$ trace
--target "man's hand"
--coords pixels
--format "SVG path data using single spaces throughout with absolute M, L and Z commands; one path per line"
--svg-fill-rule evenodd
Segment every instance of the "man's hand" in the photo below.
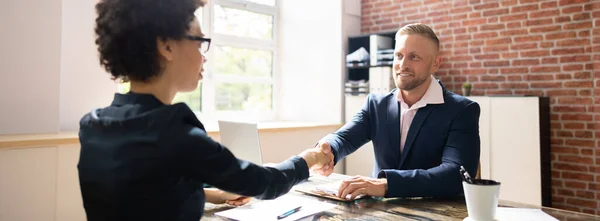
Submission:
M 320 141 L 315 148 L 319 150 L 328 157 L 329 161 L 327 164 L 319 168 L 316 168 L 311 171 L 313 171 L 319 174 L 324 176 L 328 176 L 333 172 L 334 168 L 334 156 L 330 145 L 325 141 Z
M 357 196 L 362 195 L 376 196 L 381 197 L 385 196 L 387 188 L 387 178 L 376 179 L 362 176 L 356 176 L 342 182 L 338 190 L 338 197 L 345 199 L 348 194 L 350 194 L 350 200 L 354 200 Z
M 333 160 L 333 154 L 329 153 L 330 154 L 327 154 L 316 148 L 312 148 L 304 151 L 298 156 L 300 156 L 305 160 L 309 168 L 309 169 L 314 170 L 322 168 L 329 165 Z

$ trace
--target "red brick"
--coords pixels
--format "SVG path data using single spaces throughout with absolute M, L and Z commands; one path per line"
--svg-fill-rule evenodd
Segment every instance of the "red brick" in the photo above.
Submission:
M 572 74 L 566 73 L 562 73 L 558 74 L 555 74 L 556 81 L 557 80 L 567 80 L 572 79 Z
M 566 129 L 585 129 L 585 124 L 581 123 L 564 123 L 565 130 Z
M 482 48 L 484 53 L 493 52 L 501 52 L 510 50 L 508 45 L 497 45 L 495 46 L 490 46 Z
M 500 73 L 505 74 L 509 74 L 524 73 L 528 73 L 528 68 L 502 68 L 500 71 Z
M 472 12 L 468 14 L 468 18 L 480 18 L 481 16 L 481 12 L 477 11 L 476 12 Z
M 479 76 L 479 80 L 482 81 L 504 81 L 506 80 L 506 76 L 496 75 L 481 75 L 483 76 Z
M 590 81 L 569 81 L 564 83 L 564 87 L 571 88 L 592 88 L 593 86 L 592 82 Z
M 466 12 L 470 12 L 472 10 L 471 7 L 466 6 L 464 7 L 453 7 L 450 11 L 451 14 L 457 14 Z
M 562 66 L 562 70 L 565 71 L 580 71 L 584 69 L 583 65 L 579 64 L 568 64 L 570 65 L 566 65 Z
M 473 38 L 478 39 L 483 39 L 481 38 L 485 39 L 498 37 L 498 34 L 495 32 L 482 32 L 484 33 L 479 33 L 473 34 Z
M 587 140 L 573 139 L 569 139 L 571 140 L 566 140 L 566 145 L 569 145 L 581 147 L 595 147 L 595 141 L 593 140 Z
M 531 4 L 533 5 L 529 5 L 513 7 L 512 6 L 511 13 L 525 12 L 528 11 L 533 11 L 539 9 L 539 6 L 536 4 Z
M 561 188 L 557 188 L 557 193 L 558 195 L 567 196 L 574 196 L 575 194 L 573 190 L 570 190 Z
M 561 172 L 562 178 L 575 180 L 584 181 L 588 181 L 593 182 L 594 180 L 594 176 L 589 174 L 573 172 L 562 171 L 564 172 Z M 584 160 L 587 162 L 593 162 L 593 160 L 589 159 L 591 160 Z M 559 156 L 559 158 L 561 157 L 565 157 L 563 156 Z M 588 163 L 591 164 L 593 163 Z
M 553 2 L 545 2 L 541 4 L 541 8 L 544 9 L 549 8 L 553 8 L 557 7 L 557 2 L 551 1 Z
M 466 20 L 461 22 L 463 26 L 473 26 L 482 25 L 487 23 L 487 19 L 486 18 L 483 18 L 479 19 L 474 19 Z
M 572 20 L 575 21 L 587 20 L 590 19 L 591 15 L 591 14 L 587 12 L 585 13 L 581 13 L 575 14 L 572 16 Z
M 504 22 L 513 21 L 518 20 L 516 21 L 526 20 L 528 18 L 527 13 L 522 13 L 520 14 L 515 14 L 505 15 L 500 17 L 500 21 L 504 23 Z
M 560 62 L 562 63 L 575 62 L 586 62 L 590 61 L 591 57 L 588 55 L 576 55 L 572 56 L 564 56 L 560 58 Z
M 505 66 L 509 66 L 510 64 L 510 62 L 508 61 L 486 61 L 482 64 L 486 67 L 494 67 Z
M 576 36 L 576 32 L 572 31 L 566 31 L 564 32 L 556 33 L 552 33 L 546 34 L 545 39 L 547 40 L 564 39 L 566 38 L 567 39 L 575 38 Z
M 591 26 L 593 26 L 591 21 L 586 21 L 582 22 L 574 23 L 565 24 L 563 27 L 563 29 L 569 30 L 570 29 L 588 29 L 593 27 Z
M 516 22 L 511 22 L 506 24 L 506 28 L 509 29 L 521 28 L 522 26 L 520 21 Z
M 552 152 L 555 153 L 575 154 L 578 154 L 579 152 L 578 148 L 568 147 L 563 147 L 553 146 L 552 148 Z M 553 164 L 556 165 L 560 163 L 558 163 Z
M 576 6 L 574 6 L 563 8 L 562 9 L 562 14 L 566 14 L 578 12 L 582 12 L 583 7 L 580 5 Z
M 554 25 L 556 26 L 550 26 L 538 27 L 534 27 L 530 28 L 530 32 L 533 33 L 543 33 L 557 31 L 559 31 L 563 28 L 559 25 Z
M 571 22 L 571 17 L 569 16 L 557 16 L 559 17 L 554 17 L 554 22 L 557 23 L 564 23 Z
M 557 137 L 566 138 L 572 138 L 573 136 L 573 132 L 569 131 L 557 131 L 556 134 Z
M 562 162 L 564 163 L 554 163 L 552 169 L 563 170 L 567 171 L 582 172 L 588 172 L 588 166 L 582 165 L 572 164 L 566 163 Z M 583 183 L 579 183 L 584 185 L 582 186 L 585 187 L 587 186 Z M 575 182 L 570 182 L 573 183 Z
M 568 204 L 572 205 L 577 206 L 592 208 L 596 208 L 597 206 L 597 202 L 593 200 L 586 200 L 571 198 L 570 198 L 566 200 L 567 204 Z
M 558 66 L 539 66 L 537 67 L 531 67 L 531 71 L 532 73 L 545 72 L 558 72 L 560 71 L 560 67 Z
M 473 87 L 483 89 L 495 89 L 499 88 L 498 84 L 496 83 L 474 83 Z
M 463 74 L 470 75 L 485 74 L 486 73 L 486 69 L 466 69 L 468 70 L 463 70 L 461 71 Z
M 518 52 L 504 52 L 506 53 L 501 53 L 501 58 L 504 59 L 511 59 L 511 60 L 518 57 Z
M 577 131 L 574 133 L 575 137 L 580 138 L 594 138 L 594 133 L 591 131 Z
M 483 12 L 482 14 L 484 17 L 491 16 L 497 16 L 510 13 L 508 8 L 500 8 L 498 9 L 488 10 Z M 497 17 L 493 17 L 496 18 L 497 20 Z
M 558 62 L 558 58 L 551 57 L 553 58 L 542 58 L 542 64 L 557 64 Z
M 480 68 L 482 67 L 482 63 L 480 62 L 471 62 L 470 64 L 469 62 L 469 67 L 472 68 Z
M 584 199 L 593 199 L 591 200 L 595 199 L 595 192 L 591 191 L 579 190 L 577 191 L 576 192 L 576 196 Z
M 548 19 L 543 19 L 529 20 L 525 21 L 525 25 L 530 26 L 539 26 L 552 24 L 553 22 L 552 18 L 546 18 Z
M 501 83 L 500 86 L 501 88 L 506 89 L 525 89 L 529 88 L 529 84 L 527 83 L 518 83 L 515 82 L 511 83 Z
M 583 105 L 588 104 L 588 105 L 593 103 L 592 99 L 590 98 L 572 97 L 562 97 L 557 99 L 560 104 L 570 104 Z
M 532 82 L 531 84 L 531 88 L 561 88 L 562 86 L 562 82 Z
M 538 47 L 538 43 L 525 43 L 521 44 L 515 44 L 510 46 L 510 49 L 513 50 L 522 50 L 533 49 L 537 49 Z
M 591 72 L 575 72 L 574 75 L 574 79 L 590 79 L 590 84 L 592 84 L 591 77 Z
M 493 45 L 506 44 L 510 44 L 511 42 L 511 38 L 501 38 L 497 39 L 493 39 L 485 40 L 485 44 L 488 45 Z
M 500 7 L 498 6 L 500 5 L 496 2 L 492 3 L 489 3 L 477 5 L 473 6 L 473 9 L 475 10 L 492 9 Z
M 513 93 L 509 90 L 487 90 L 486 93 L 488 95 L 512 95 Z
M 487 25 L 482 25 L 480 29 L 482 31 L 483 31 L 500 30 L 505 28 L 505 25 L 503 24 L 485 24 Z
M 521 57 L 531 57 L 538 58 L 542 56 L 548 56 L 550 54 L 549 51 L 545 50 L 537 50 L 535 51 L 528 51 L 520 52 Z
M 463 68 L 467 68 L 468 67 L 468 63 L 464 62 L 460 63 L 455 63 L 453 64 L 453 68 L 459 69 Z
M 541 42 L 540 45 L 541 48 L 553 48 L 554 46 L 554 42 Z
M 507 76 L 507 80 L 510 81 L 521 81 L 522 79 L 522 77 L 518 75 L 509 75 L 511 76 Z
M 581 48 L 574 48 L 556 49 L 552 50 L 552 55 L 556 55 L 573 54 L 581 54 L 585 51 L 583 47 L 579 47 Z
M 538 42 L 543 40 L 543 36 L 541 35 L 532 35 L 530 36 L 522 36 L 516 37 L 514 38 L 515 42 Z
M 582 113 L 576 114 L 567 114 L 565 113 L 561 115 L 561 120 L 566 121 L 591 121 L 593 120 L 593 116 L 590 114 L 580 114 Z
M 549 17 L 553 17 L 560 14 L 560 12 L 558 9 L 554 9 L 552 10 L 548 10 L 532 12 L 529 15 L 530 18 Z
M 514 66 L 525 66 L 538 65 L 540 63 L 538 59 L 523 59 L 519 60 L 514 60 L 510 63 Z M 515 50 L 513 49 L 511 48 L 511 50 Z
M 511 29 L 513 30 L 500 31 L 500 35 L 503 36 L 509 37 L 513 37 L 517 35 L 528 35 L 529 33 L 530 32 L 526 29 Z

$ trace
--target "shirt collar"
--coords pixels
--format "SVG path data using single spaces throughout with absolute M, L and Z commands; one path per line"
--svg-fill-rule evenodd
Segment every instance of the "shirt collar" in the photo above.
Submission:
M 428 104 L 444 104 L 443 90 L 442 86 L 440 84 L 437 79 L 436 79 L 432 76 L 430 76 L 431 79 L 430 84 L 427 90 L 422 98 L 416 103 L 413 106 L 417 105 L 417 107 L 422 107 L 427 105 Z M 400 92 L 400 90 L 396 90 L 396 96 L 399 102 L 404 103 L 403 98 Z
M 164 104 L 153 95 L 149 94 L 145 94 L 129 92 L 125 94 L 115 93 L 114 99 L 112 103 L 113 106 L 120 106 L 128 104 L 140 104 L 149 106 L 154 107 L 158 107 L 166 105 Z

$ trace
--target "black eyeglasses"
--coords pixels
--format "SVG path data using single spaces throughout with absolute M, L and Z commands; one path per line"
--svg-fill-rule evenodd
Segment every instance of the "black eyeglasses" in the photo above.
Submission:
M 201 50 L 204 54 L 205 52 L 206 54 L 210 47 L 211 40 L 210 38 L 206 38 L 198 36 L 187 35 L 186 38 L 190 40 L 199 41 L 200 43 L 200 45 L 199 50 Z

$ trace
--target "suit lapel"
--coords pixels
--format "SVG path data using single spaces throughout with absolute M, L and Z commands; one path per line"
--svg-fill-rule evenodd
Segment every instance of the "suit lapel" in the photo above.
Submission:
M 399 117 L 400 113 L 400 106 L 398 101 L 395 96 L 391 96 L 388 102 L 387 115 L 388 129 L 390 140 L 391 148 L 389 153 L 394 155 L 397 163 L 400 158 L 400 121 Z
M 420 130 L 423 124 L 431 112 L 439 106 L 434 104 L 428 104 L 428 105 L 419 109 L 418 110 L 411 124 L 408 132 L 403 150 L 401 155 L 401 159 L 400 163 L 399 168 L 401 168 L 405 161 L 407 156 L 411 149 L 413 145 L 414 141 Z

